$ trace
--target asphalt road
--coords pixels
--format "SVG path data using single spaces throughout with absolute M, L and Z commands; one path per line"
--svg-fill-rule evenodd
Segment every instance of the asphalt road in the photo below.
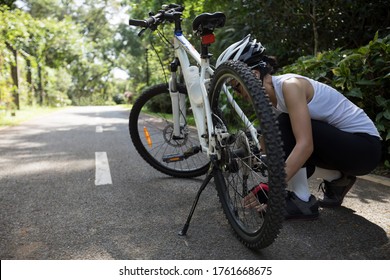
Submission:
M 115 107 L 75 107 L 52 113 L 14 127 L 0 129 L 0 256 L 1 260 L 18 259 L 106 259 L 186 260 L 197 259 L 267 259 L 271 260 L 312 259 L 390 259 L 390 187 L 359 179 L 346 198 L 343 207 L 335 209 L 321 209 L 320 220 L 309 222 L 286 222 L 278 239 L 269 247 L 260 251 L 253 251 L 246 248 L 235 238 L 221 210 L 213 184 L 209 185 L 202 195 L 186 237 L 181 237 L 176 234 L 182 227 L 202 178 L 183 180 L 168 177 L 150 168 L 136 152 L 129 138 L 127 123 L 129 111 Z M 111 183 L 98 185 L 95 177 L 96 165 L 95 157 L 97 152 L 107 154 Z M 312 192 L 318 196 L 318 180 L 310 180 Z

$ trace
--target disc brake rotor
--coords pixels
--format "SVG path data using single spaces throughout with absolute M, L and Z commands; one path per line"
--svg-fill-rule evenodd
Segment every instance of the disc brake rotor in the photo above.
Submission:
M 165 128 L 163 130 L 163 137 L 165 142 L 169 145 L 173 147 L 180 147 L 186 145 L 188 137 L 188 133 L 187 133 L 185 128 L 181 127 L 181 135 L 183 136 L 177 137 L 175 138 L 173 134 L 174 130 L 173 124 L 167 124 Z

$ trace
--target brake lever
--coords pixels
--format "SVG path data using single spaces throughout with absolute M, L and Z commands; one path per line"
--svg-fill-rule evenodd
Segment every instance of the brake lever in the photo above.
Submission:
M 142 29 L 141 30 L 138 34 L 138 37 L 141 37 L 146 30 L 146 28 Z

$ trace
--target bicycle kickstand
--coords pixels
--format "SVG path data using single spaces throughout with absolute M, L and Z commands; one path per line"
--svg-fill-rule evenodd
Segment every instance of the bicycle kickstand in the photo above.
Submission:
M 215 168 L 213 163 L 211 163 L 211 165 L 206 175 L 206 177 L 202 183 L 202 184 L 198 191 L 196 196 L 189 214 L 186 222 L 182 229 L 178 234 L 181 236 L 185 236 L 188 230 L 189 226 L 191 220 L 196 207 L 199 200 L 201 194 L 208 184 L 213 176 L 214 171 L 214 167 Z

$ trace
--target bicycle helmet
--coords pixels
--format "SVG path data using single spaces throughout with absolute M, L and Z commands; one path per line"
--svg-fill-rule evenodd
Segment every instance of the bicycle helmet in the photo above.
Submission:
M 241 40 L 233 44 L 226 49 L 218 58 L 216 63 L 216 67 L 217 67 L 224 62 L 228 60 L 238 60 L 242 61 L 250 66 L 250 67 L 257 66 L 263 56 L 265 49 L 260 42 L 257 42 L 256 39 L 251 40 L 251 35 L 249 34 Z
M 256 39 L 251 40 L 251 35 L 249 34 L 241 40 L 233 44 L 226 49 L 218 58 L 216 63 L 216 67 L 228 60 L 238 60 L 245 63 L 252 68 L 256 68 L 260 71 L 261 81 L 263 78 L 266 74 L 274 72 L 273 63 L 269 64 L 270 60 L 268 56 L 265 55 L 265 47 L 261 43 L 256 41 Z

